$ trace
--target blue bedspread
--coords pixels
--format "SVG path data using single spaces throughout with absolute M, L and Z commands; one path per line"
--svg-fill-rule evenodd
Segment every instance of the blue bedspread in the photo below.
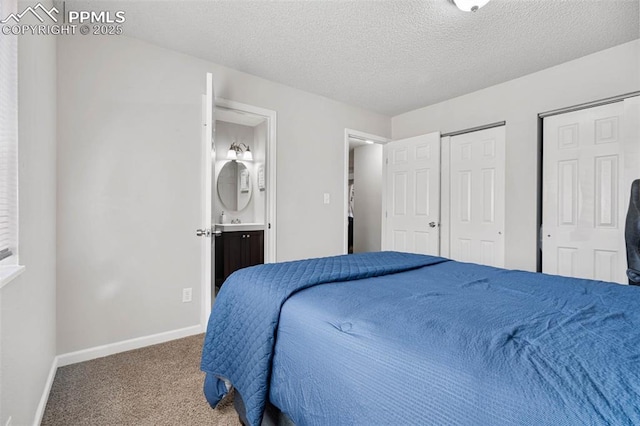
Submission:
M 282 307 L 270 383 L 270 400 L 299 425 L 321 425 L 640 425 L 640 287 L 507 270 L 451 261 L 406 272 L 350 282 L 316 286 L 294 294 Z
M 208 325 L 202 356 L 201 369 L 207 373 L 205 381 L 205 394 L 210 404 L 214 407 L 228 390 L 220 378 L 230 381 L 243 398 L 246 407 L 247 417 L 252 426 L 258 425 L 261 420 L 267 396 L 274 342 L 281 306 L 293 293 L 319 284 L 375 277 L 413 269 L 447 261 L 443 258 L 392 252 L 383 252 L 331 257 L 257 266 L 237 271 L 227 279 L 216 299 Z

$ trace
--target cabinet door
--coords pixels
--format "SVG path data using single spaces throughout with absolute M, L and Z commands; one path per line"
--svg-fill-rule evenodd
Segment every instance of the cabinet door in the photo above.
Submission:
M 224 274 L 225 279 L 233 272 L 245 266 L 244 243 L 245 238 L 242 237 L 246 234 L 242 232 L 228 232 L 223 234 L 223 254 L 224 258 L 223 262 Z
M 215 287 L 218 288 L 222 285 L 226 277 L 224 274 L 224 258 L 225 260 L 223 249 L 224 251 L 223 236 L 221 235 L 215 238 L 214 250 L 215 256 L 213 266 L 213 271 L 215 279 Z
M 246 233 L 245 244 L 245 248 L 246 262 L 245 266 L 251 266 L 265 263 L 264 262 L 264 244 L 263 231 L 252 231 Z
M 246 231 L 244 232 L 224 232 L 220 238 L 220 244 L 217 244 L 216 251 L 216 270 L 222 268 L 221 275 L 218 270 L 216 276 L 216 282 L 221 284 L 230 274 L 239 269 L 264 263 L 264 231 Z

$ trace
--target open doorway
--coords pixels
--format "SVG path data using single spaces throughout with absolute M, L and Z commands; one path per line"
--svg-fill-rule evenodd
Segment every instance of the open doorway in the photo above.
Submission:
M 265 263 L 265 254 L 269 251 L 265 246 L 265 232 L 268 228 L 266 197 L 268 193 L 265 183 L 266 156 L 268 136 L 268 120 L 265 116 L 219 106 L 216 111 L 216 118 L 214 143 L 216 154 L 214 166 L 212 190 L 212 223 L 214 227 L 214 246 L 212 250 L 214 258 L 212 267 L 213 281 L 213 296 L 215 297 L 226 278 L 235 270 L 245 267 Z
M 344 253 L 353 253 L 377 251 L 381 251 L 382 219 L 383 160 L 383 145 L 389 141 L 385 138 L 353 130 L 345 129 L 345 183 L 344 190 L 345 210 Z
M 261 263 L 270 263 L 276 261 L 276 112 L 269 110 L 215 97 L 213 89 L 213 77 L 211 73 L 206 74 L 206 92 L 202 97 L 203 126 L 201 148 L 202 228 L 196 230 L 196 235 L 203 237 L 201 248 L 201 280 L 202 290 L 201 319 L 202 327 L 206 326 L 215 298 L 217 273 L 216 266 L 242 267 L 246 263 L 258 263 L 253 260 L 258 257 Z M 225 256 L 225 246 L 228 250 L 231 256 Z

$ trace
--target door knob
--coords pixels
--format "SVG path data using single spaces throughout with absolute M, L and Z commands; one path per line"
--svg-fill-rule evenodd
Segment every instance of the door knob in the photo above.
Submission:
M 196 231 L 196 235 L 199 236 L 209 237 L 211 234 L 211 230 L 209 229 L 197 229 Z
M 431 222 L 427 225 L 429 225 L 429 227 L 434 228 L 438 225 L 437 224 L 436 222 Z

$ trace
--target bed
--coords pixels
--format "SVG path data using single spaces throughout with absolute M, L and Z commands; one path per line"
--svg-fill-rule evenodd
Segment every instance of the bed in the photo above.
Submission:
M 391 252 L 339 256 L 258 266 L 241 270 L 229 277 L 216 299 L 205 339 L 201 368 L 206 374 L 204 393 L 212 407 L 234 386 L 243 422 L 258 425 L 274 410 L 296 425 L 350 425 L 397 424 L 426 425 L 640 425 L 640 288 L 636 287 L 481 266 L 436 257 Z

